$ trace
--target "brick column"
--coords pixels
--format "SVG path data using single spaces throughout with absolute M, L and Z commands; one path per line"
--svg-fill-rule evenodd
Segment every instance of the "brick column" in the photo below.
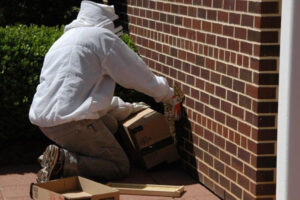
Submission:
M 187 113 L 188 122 L 181 133 L 180 150 L 185 168 L 190 172 L 201 182 L 223 199 L 275 199 L 277 116 L 278 69 L 279 49 L 280 17 L 280 0 L 274 0 L 131 0 L 125 1 L 115 0 L 122 18 L 128 26 L 130 34 L 134 39 L 144 60 L 155 73 L 165 76 L 170 84 L 179 83 L 186 96 L 184 107 Z

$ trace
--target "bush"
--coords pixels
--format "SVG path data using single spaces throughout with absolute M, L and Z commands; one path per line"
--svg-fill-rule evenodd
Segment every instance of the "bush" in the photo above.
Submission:
M 35 25 L 28 26 L 22 25 L 17 26 L 9 26 L 5 28 L 0 28 L 0 111 L 0 146 L 9 141 L 29 139 L 43 137 L 37 127 L 32 125 L 28 118 L 28 113 L 36 87 L 39 81 L 39 77 L 45 54 L 53 43 L 60 37 L 63 32 L 63 27 L 39 27 Z M 125 100 L 130 102 L 139 101 L 143 101 L 157 108 L 157 105 L 152 98 L 133 90 L 129 90 L 119 86 L 117 86 L 115 95 L 119 96 Z M 126 44 L 136 52 L 138 51 L 129 35 L 124 34 L 121 38 Z
M 28 25 L 33 24 L 41 25 L 52 26 L 70 23 L 77 15 L 79 6 L 81 1 L 75 0 L 41 0 L 43 1 L 37 0 L 0 0 L 0 26 L 20 24 L 24 24 Z
M 0 108 L 1 112 L 0 113 L 0 145 L 10 140 L 21 139 L 36 137 L 38 131 L 36 127 L 31 125 L 28 118 L 28 111 L 39 80 L 39 76 L 44 57 L 49 48 L 62 33 L 64 29 L 57 27 L 48 28 L 44 26 L 40 27 L 36 26 L 28 26 L 21 25 L 3 28 L 0 28 Z

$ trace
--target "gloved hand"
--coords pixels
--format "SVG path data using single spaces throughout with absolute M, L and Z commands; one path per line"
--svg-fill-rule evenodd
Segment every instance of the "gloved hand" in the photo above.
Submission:
M 172 115 L 174 120 L 177 121 L 180 119 L 182 114 L 181 109 L 181 103 L 183 102 L 184 96 L 183 92 L 180 89 L 176 84 L 174 87 L 174 95 L 171 99 L 164 103 L 164 108 L 165 116 L 167 116 Z
M 174 88 L 174 96 L 168 101 L 164 103 L 164 115 L 167 120 L 171 134 L 172 134 L 174 141 L 175 145 L 177 143 L 176 138 L 175 125 L 175 121 L 178 121 L 181 117 L 182 114 L 181 109 L 181 104 L 184 98 L 184 94 L 183 93 L 177 85 L 175 85 Z

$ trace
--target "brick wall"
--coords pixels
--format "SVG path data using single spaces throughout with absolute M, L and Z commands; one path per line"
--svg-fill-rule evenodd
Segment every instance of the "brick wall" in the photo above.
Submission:
M 280 0 L 127 0 L 116 0 L 114 1 L 125 24 L 128 24 L 129 32 L 134 39 L 144 60 L 155 73 L 165 76 L 171 85 L 178 82 L 186 96 L 184 105 L 187 115 L 187 122 L 179 133 L 180 138 L 180 151 L 185 168 L 190 172 L 201 182 L 223 199 L 275 199 L 276 167 L 277 110 L 279 41 L 280 27 Z

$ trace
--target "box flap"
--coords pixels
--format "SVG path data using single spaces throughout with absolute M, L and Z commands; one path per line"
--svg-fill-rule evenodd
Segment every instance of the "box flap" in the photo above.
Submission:
M 69 191 L 80 190 L 81 190 L 78 179 L 78 177 L 70 177 L 68 178 L 53 180 L 43 183 L 39 183 L 35 184 L 35 185 L 48 190 L 58 193 L 64 193 Z
M 92 195 L 98 195 L 107 194 L 116 193 L 120 192 L 118 190 L 107 186 L 82 177 L 78 177 L 82 191 L 83 191 Z
M 71 192 L 63 193 L 62 196 L 69 199 L 77 199 L 88 198 L 92 197 L 92 195 L 86 192 L 82 191 L 73 191 L 75 192 Z
M 148 108 L 144 110 L 131 117 L 130 119 L 125 121 L 123 124 L 123 125 L 125 128 L 134 126 L 134 125 L 139 119 L 144 117 L 145 115 L 147 116 L 148 114 L 155 113 L 155 111 L 150 108 Z

